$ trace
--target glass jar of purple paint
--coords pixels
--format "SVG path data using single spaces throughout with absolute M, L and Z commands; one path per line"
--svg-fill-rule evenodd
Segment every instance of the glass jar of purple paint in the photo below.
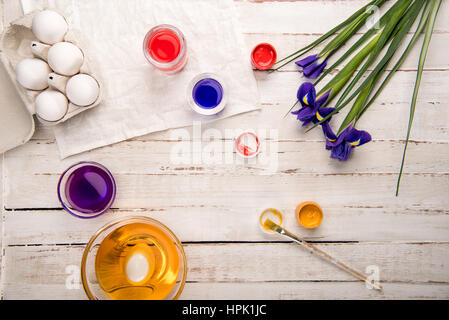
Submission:
M 108 211 L 115 199 L 116 193 L 116 183 L 111 173 L 107 168 L 100 164 L 95 162 L 79 162 L 68 168 L 61 176 L 58 185 L 58 197 L 64 209 L 71 214 L 80 218 L 94 218 Z
M 214 115 L 222 111 L 226 105 L 227 101 L 227 96 L 228 94 L 226 85 L 223 79 L 218 75 L 210 73 L 204 73 L 198 75 L 192 79 L 187 89 L 187 99 L 190 106 L 194 111 L 202 115 Z

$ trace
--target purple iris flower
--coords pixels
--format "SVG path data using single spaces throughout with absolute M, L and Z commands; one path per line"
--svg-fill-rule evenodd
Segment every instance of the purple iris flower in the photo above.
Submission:
M 328 122 L 324 122 L 322 126 L 324 133 L 326 137 L 326 149 L 331 151 L 331 158 L 337 159 L 340 161 L 346 161 L 350 157 L 353 148 L 360 146 L 370 141 L 371 141 L 371 135 L 365 131 L 357 130 L 350 125 L 337 137 L 333 132 Z
M 295 62 L 295 64 L 302 68 L 304 76 L 308 78 L 314 79 L 318 77 L 327 65 L 327 60 L 329 56 L 328 54 L 324 55 L 325 56 L 313 55 L 309 56 L 301 60 Z
M 292 112 L 292 114 L 296 115 L 299 121 L 303 122 L 303 126 L 305 126 L 312 122 L 317 123 L 325 117 L 335 109 L 333 108 L 319 108 L 324 104 L 330 95 L 331 89 L 317 98 L 315 88 L 313 84 L 309 82 L 304 82 L 299 88 L 297 94 L 297 98 L 301 104 L 302 108 L 296 111 Z
M 321 121 L 335 110 L 335 108 L 321 108 L 317 110 L 316 115 L 316 119 L 313 120 L 314 125 L 315 124 Z M 328 123 L 331 119 L 333 117 L 329 117 L 329 119 L 325 120 L 327 121 L 321 124 L 322 126 L 324 123 Z

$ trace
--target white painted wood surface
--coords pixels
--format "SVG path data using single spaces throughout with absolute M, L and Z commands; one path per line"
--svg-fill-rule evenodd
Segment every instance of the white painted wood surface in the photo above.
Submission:
M 39 128 L 30 143 L 4 154 L 0 184 L 4 186 L 2 213 L 2 244 L 1 295 L 5 299 L 86 299 L 82 289 L 66 289 L 66 266 L 79 265 L 84 245 L 97 229 L 112 219 L 132 215 L 142 215 L 156 218 L 171 228 L 184 243 L 188 259 L 188 281 L 181 299 L 340 299 L 449 298 L 449 89 L 449 63 L 446 52 L 449 35 L 449 3 L 443 2 L 424 75 L 400 197 L 393 197 L 408 118 L 408 112 L 419 50 L 415 50 L 368 113 L 360 122 L 360 127 L 371 132 L 374 141 L 356 150 L 351 161 L 341 164 L 330 159 L 319 130 L 305 134 L 293 117 L 281 119 L 294 100 L 301 77 L 292 65 L 272 75 L 256 72 L 263 110 L 202 126 L 203 131 L 214 127 L 222 133 L 227 129 L 278 129 L 278 172 L 267 175 L 259 164 L 195 164 L 171 164 L 170 155 L 177 142 L 175 131 L 156 133 L 86 153 L 60 161 L 51 129 Z M 249 51 L 257 42 L 272 42 L 281 57 L 319 36 L 366 2 L 360 0 L 342 1 L 253 2 L 243 0 L 235 2 Z M 56 185 L 60 173 L 69 165 L 80 160 L 98 161 L 107 166 L 117 179 L 119 193 L 112 212 L 93 220 L 79 220 L 64 212 L 57 200 Z M 370 290 L 338 269 L 308 254 L 295 245 L 262 233 L 256 223 L 260 212 L 269 207 L 281 209 L 285 214 L 287 228 L 314 241 L 324 250 L 362 271 L 373 265 L 378 266 L 385 291 L 381 293 Z M 316 230 L 306 231 L 295 222 L 293 211 L 298 202 L 312 200 L 321 204 L 325 213 L 323 224 Z M 3 4 L 9 12 L 14 12 L 14 0 L 5 0 Z

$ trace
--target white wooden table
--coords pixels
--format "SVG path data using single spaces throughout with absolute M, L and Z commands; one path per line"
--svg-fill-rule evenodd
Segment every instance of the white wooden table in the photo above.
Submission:
M 373 141 L 355 151 L 352 159 L 344 164 L 329 159 L 320 130 L 305 134 L 293 117 L 281 118 L 294 100 L 301 76 L 292 65 L 273 75 L 256 72 L 262 105 L 261 111 L 238 116 L 202 127 L 223 130 L 230 128 L 278 129 L 278 151 L 279 167 L 276 174 L 264 175 L 256 167 L 237 165 L 172 165 L 169 160 L 171 150 L 177 142 L 170 131 L 144 136 L 60 161 L 52 130 L 39 127 L 31 141 L 3 155 L 0 199 L 2 203 L 1 295 L 2 299 L 86 299 L 82 287 L 66 286 L 71 266 L 79 266 L 84 246 L 96 229 L 115 218 L 136 214 L 155 218 L 169 226 L 183 241 L 188 260 L 188 280 L 181 299 L 332 299 L 449 298 L 449 61 L 447 54 L 449 39 L 449 2 L 443 1 L 424 74 L 400 196 L 394 197 L 395 185 L 403 148 L 411 96 L 419 50 L 415 49 L 372 108 L 360 122 L 360 127 L 372 133 Z M 239 0 L 236 4 L 249 51 L 258 42 L 271 42 L 281 57 L 310 42 L 367 1 L 338 1 L 254 2 Z M 60 174 L 66 167 L 80 160 L 98 161 L 108 167 L 116 177 L 119 191 L 113 210 L 101 217 L 88 221 L 75 218 L 62 210 L 56 195 L 56 185 Z M 384 289 L 383 293 L 370 290 L 347 274 L 307 253 L 297 246 L 261 232 L 257 224 L 260 213 L 270 206 L 284 211 L 287 228 L 316 242 L 317 246 L 361 271 L 370 266 L 378 266 Z M 301 201 L 314 200 L 323 206 L 325 216 L 323 224 L 315 231 L 305 231 L 294 220 L 294 209 Z

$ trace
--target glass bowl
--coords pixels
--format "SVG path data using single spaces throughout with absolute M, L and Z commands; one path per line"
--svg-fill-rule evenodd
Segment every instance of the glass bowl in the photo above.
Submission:
M 73 165 L 63 172 L 59 180 L 57 188 L 58 197 L 61 204 L 66 211 L 75 216 L 81 218 L 94 218 L 108 211 L 114 202 L 116 195 L 116 183 L 110 171 L 105 167 L 98 163 L 89 161 L 83 161 Z
M 90 240 L 84 251 L 81 266 L 81 277 L 84 290 L 89 299 L 94 300 L 170 300 L 178 298 L 184 287 L 187 273 L 186 256 L 181 243 L 172 231 L 161 223 L 153 219 L 145 217 L 129 217 L 111 222 L 97 231 Z

